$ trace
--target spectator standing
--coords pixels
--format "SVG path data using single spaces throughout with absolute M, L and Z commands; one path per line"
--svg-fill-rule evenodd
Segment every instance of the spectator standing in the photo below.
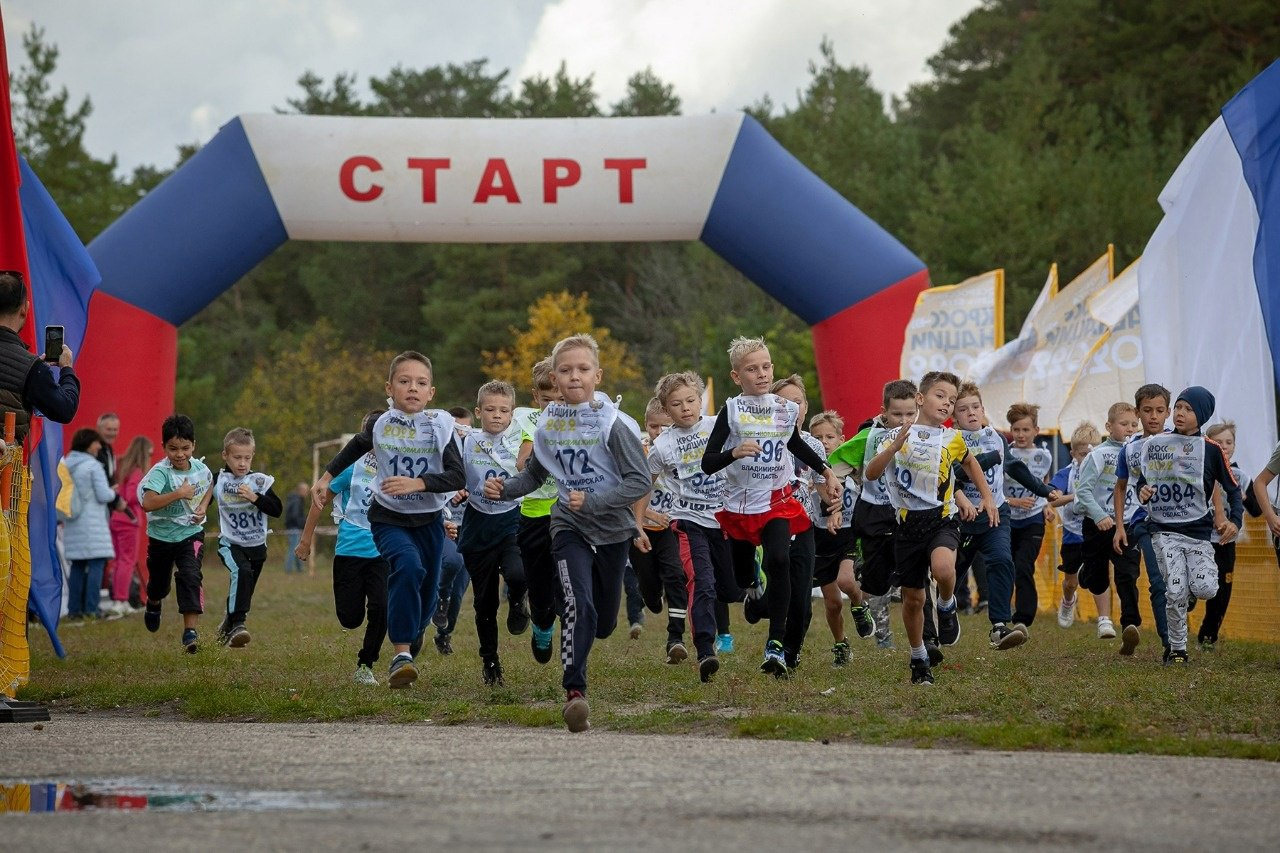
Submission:
M 72 438 L 71 449 L 66 458 L 66 464 L 74 487 L 71 517 L 65 521 L 63 536 L 65 554 L 70 563 L 68 617 L 72 619 L 99 616 L 99 603 L 102 575 L 106 562 L 115 556 L 105 508 L 117 500 L 97 457 L 102 441 L 96 430 L 86 428 L 77 431 Z

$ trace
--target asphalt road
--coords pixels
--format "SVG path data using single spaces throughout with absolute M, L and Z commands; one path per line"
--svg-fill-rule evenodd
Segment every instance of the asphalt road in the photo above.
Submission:
M 626 735 L 598 731 L 576 736 L 559 730 L 371 724 L 209 724 L 167 720 L 64 714 L 37 731 L 32 725 L 0 725 L 0 781 L 105 782 L 126 779 L 212 793 L 224 808 L 190 813 L 103 810 L 45 814 L 0 814 L 0 850 L 295 850 L 486 849 L 947 850 L 1094 849 L 1117 853 L 1150 850 L 1280 850 L 1280 764 L 1213 759 L 925 750 L 693 737 Z M 245 791 L 266 792 L 281 799 L 235 807 Z

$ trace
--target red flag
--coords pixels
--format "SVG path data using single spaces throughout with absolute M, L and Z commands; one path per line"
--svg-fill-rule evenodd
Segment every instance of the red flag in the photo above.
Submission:
M 2 16 L 0 11 L 0 269 L 20 271 L 29 288 L 31 288 L 19 197 L 19 172 L 17 152 L 13 132 L 9 77 Z M 20 337 L 35 350 L 34 319 L 29 315 Z

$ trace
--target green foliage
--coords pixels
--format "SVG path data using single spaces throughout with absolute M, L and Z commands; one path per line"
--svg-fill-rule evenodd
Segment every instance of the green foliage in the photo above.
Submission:
M 312 444 L 345 433 L 355 433 L 366 410 L 385 407 L 385 375 L 395 351 L 377 349 L 358 341 L 341 341 L 328 321 L 322 320 L 295 340 L 280 340 L 269 356 L 257 360 L 227 414 L 227 426 L 247 426 L 255 431 L 256 445 L 255 468 L 274 475 L 281 484 L 312 481 Z M 222 424 L 207 432 L 206 452 L 221 452 Z
M 1156 197 L 1181 157 L 1232 94 L 1280 53 L 1280 18 L 1269 0 L 1123 3 L 1113 0 L 986 0 L 955 26 L 929 63 L 932 77 L 888 105 L 864 66 L 838 63 L 832 43 L 823 41 L 796 102 L 780 106 L 764 97 L 747 110 L 810 169 L 905 243 L 929 265 L 933 282 L 945 285 L 997 266 L 1006 268 L 1006 330 L 1016 330 L 1055 260 L 1066 282 L 1114 242 L 1120 268 L 1138 255 L 1160 216 Z M 482 353 L 508 349 L 536 301 L 550 293 L 590 294 L 592 314 L 635 358 L 647 387 L 665 371 L 689 368 L 716 379 L 718 399 L 733 391 L 723 348 L 738 333 L 766 336 L 779 372 L 805 375 L 815 409 L 820 403 L 806 327 L 700 244 L 423 245 L 291 243 L 256 268 L 181 330 L 177 405 L 209 428 L 221 429 L 260 359 L 281 352 L 324 319 L 338 342 L 375 351 L 420 348 L 435 359 L 439 404 L 467 403 L 486 377 Z M 633 73 L 620 101 L 602 106 L 593 77 L 574 78 L 562 64 L 553 75 L 516 80 L 478 59 L 414 69 L 398 65 L 362 86 L 353 73 L 338 73 L 330 81 L 305 71 L 293 96 L 281 94 L 285 111 L 321 115 L 507 118 L 673 115 L 681 113 L 680 95 L 649 68 Z M 92 109 L 51 84 L 58 53 L 35 28 L 24 39 L 28 63 L 13 76 L 18 143 L 83 238 L 91 238 L 168 174 L 166 168 L 144 167 L 120 178 L 114 160 L 97 161 L 85 152 L 82 139 Z

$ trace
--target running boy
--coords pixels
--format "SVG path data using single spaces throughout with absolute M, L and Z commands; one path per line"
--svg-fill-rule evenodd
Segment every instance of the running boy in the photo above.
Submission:
M 407 688 L 419 677 L 414 661 L 437 603 L 444 533 L 442 511 L 449 498 L 466 483 L 461 454 L 453 437 L 454 420 L 446 411 L 426 409 L 434 394 L 431 360 L 416 351 L 405 351 L 392 359 L 385 388 L 393 404 L 369 429 L 353 437 L 329 464 L 313 488 L 313 499 L 324 507 L 332 479 L 372 450 L 377 463 L 368 518 L 376 547 L 388 564 L 388 636 L 395 650 L 387 675 L 390 688 Z
M 162 426 L 162 441 L 165 457 L 153 466 L 143 478 L 138 487 L 139 502 L 148 515 L 147 600 L 144 621 L 148 632 L 157 632 L 160 628 L 162 605 L 176 579 L 178 609 L 183 618 L 182 644 L 187 653 L 198 651 L 198 619 L 203 610 L 202 571 L 204 535 L 203 527 L 210 498 L 213 475 L 201 459 L 195 459 L 195 429 L 191 419 L 184 415 L 176 414 L 166 418 Z
M 1163 433 L 1170 411 L 1171 393 L 1159 384 L 1152 383 L 1141 386 L 1135 394 L 1135 406 L 1142 429 L 1142 435 L 1131 438 L 1117 460 L 1115 492 L 1113 496 L 1113 504 L 1118 506 L 1129 487 L 1130 469 L 1136 470 L 1142 443 L 1147 437 Z M 1149 594 L 1155 625 L 1167 659 L 1169 648 L 1167 628 L 1167 608 L 1165 583 L 1158 566 L 1151 540 L 1149 520 L 1146 508 L 1138 505 L 1128 526 L 1118 523 L 1115 529 L 1113 548 L 1119 554 L 1129 546 L 1129 530 L 1133 535 L 1132 540 L 1140 550 L 1149 581 Z
M 1166 664 L 1184 665 L 1188 662 L 1186 617 L 1189 594 L 1206 601 L 1213 598 L 1218 592 L 1218 574 L 1210 538 L 1215 528 L 1224 541 L 1231 542 L 1240 530 L 1243 512 L 1240 488 L 1219 444 L 1202 436 L 1199 428 L 1212 417 L 1216 400 L 1204 387 L 1191 386 L 1178 395 L 1173 408 L 1174 432 L 1147 437 L 1138 460 L 1143 483 L 1140 495 L 1147 505 L 1156 557 L 1166 583 L 1168 625 L 1170 648 Z M 1222 486 L 1227 519 L 1216 527 L 1211 497 L 1216 484 Z
M 551 513 L 552 552 L 559 575 L 564 610 L 561 637 L 561 653 L 566 701 L 562 716 L 570 732 L 589 729 L 589 706 L 586 698 L 588 657 L 594 640 L 608 638 L 616 625 L 629 546 L 637 531 L 632 506 L 650 493 L 651 483 L 639 438 L 613 401 L 595 390 L 602 378 L 598 344 L 585 333 L 561 340 L 552 351 L 552 369 L 564 403 L 550 403 L 539 416 L 532 455 L 523 471 L 505 480 L 490 477 L 484 485 L 485 498 L 510 500 L 533 492 L 550 478 L 556 480 L 558 500 Z
M 356 684 L 374 686 L 378 683 L 373 670 L 387 632 L 387 564 L 377 551 L 370 528 L 369 518 L 377 467 L 376 456 L 371 450 L 328 483 L 335 498 L 333 514 L 339 526 L 332 569 L 335 607 L 339 622 L 344 629 L 355 631 L 364 621 L 365 629 L 353 679 Z M 321 506 L 313 500 L 295 556 L 303 561 L 310 560 L 314 533 L 321 514 Z M 360 429 L 362 433 L 371 430 L 384 410 L 373 410 L 366 414 Z
M 1045 510 L 1049 499 L 1032 492 L 1013 478 L 1005 478 L 1004 488 L 1011 518 L 1010 541 L 1015 573 L 1013 623 L 1028 626 L 1032 624 L 1038 609 L 1038 597 L 1035 580 L 1035 571 L 1045 532 Z M 1026 403 L 1016 403 L 1008 409 L 1006 417 L 1012 439 L 1009 449 L 1009 459 L 1020 461 L 1039 482 L 1049 483 L 1053 460 L 1050 451 L 1033 443 L 1039 433 L 1038 418 L 1039 406 Z
M 530 644 L 533 657 L 539 663 L 545 664 L 551 660 L 553 629 L 557 613 L 556 592 L 559 582 L 551 550 L 550 515 L 556 502 L 557 488 L 555 481 L 549 480 L 527 495 L 521 501 L 517 541 L 526 575 L 530 616 L 532 624 Z M 550 356 L 537 362 L 532 369 L 532 408 L 517 408 L 513 416 L 521 431 L 521 444 L 517 462 L 518 469 L 523 472 L 533 454 L 536 426 L 542 410 L 551 404 L 564 401 L 555 382 Z
M 844 478 L 840 506 L 824 519 L 816 495 L 811 508 L 811 518 L 815 527 L 815 546 L 814 583 L 822 592 L 826 618 L 833 637 L 833 664 L 838 667 L 847 665 L 850 659 L 850 648 L 844 628 L 842 592 L 848 598 L 857 636 L 864 639 L 871 637 L 875 628 L 871 613 L 855 576 L 856 541 L 853 529 L 853 509 L 860 490 L 856 479 L 850 474 Z M 844 421 L 835 411 L 826 410 L 810 418 L 810 433 L 821 443 L 826 454 L 834 452 L 843 442 Z
M 1061 493 L 1061 497 L 1049 503 L 1057 510 L 1062 530 L 1059 571 L 1062 575 L 1062 597 L 1058 608 L 1057 621 L 1061 628 L 1069 628 L 1075 622 L 1079 581 L 1078 574 L 1083 562 L 1082 514 L 1075 501 L 1076 483 L 1081 465 L 1090 452 L 1102 439 L 1094 424 L 1084 422 L 1077 426 L 1069 440 L 1070 463 L 1056 473 L 1049 484 Z M 1109 612 L 1110 602 L 1109 595 L 1094 596 L 1099 613 Z
M 878 478 L 862 477 L 862 487 L 854 504 L 853 521 L 861 557 L 861 588 L 869 600 L 876 626 L 875 633 L 878 647 L 893 648 L 892 632 L 889 621 L 889 607 L 893 570 L 893 537 L 897 524 L 890 496 L 891 484 L 885 473 Z M 914 421 L 917 413 L 916 397 L 917 389 L 913 382 L 899 379 L 884 385 L 881 411 L 872 422 L 851 439 L 840 446 L 829 458 L 837 473 L 863 472 L 866 463 L 890 443 L 889 432 Z
M 525 599 L 526 587 L 523 565 L 517 543 L 519 500 L 494 500 L 485 496 L 484 483 L 491 478 L 502 480 L 517 474 L 517 460 L 521 442 L 520 427 L 513 424 L 515 389 L 506 382 L 492 381 L 482 385 L 477 394 L 476 416 L 480 421 L 480 429 L 470 431 L 463 440 L 463 459 L 466 470 L 468 508 L 459 532 L 458 547 L 472 581 L 475 618 L 484 683 L 491 686 L 503 685 L 503 675 L 498 652 L 497 616 L 501 578 L 505 577 L 513 610 Z
M 895 583 L 901 587 L 904 626 L 910 646 L 910 668 L 912 684 L 931 684 L 935 682 L 924 643 L 925 591 L 931 573 L 937 585 L 938 636 L 943 645 L 955 645 L 961 636 L 955 601 L 955 558 L 960 536 L 954 497 L 953 464 L 961 463 L 981 498 L 977 510 L 984 513 L 991 528 L 999 526 L 1000 514 L 977 460 L 971 455 L 963 437 L 955 430 L 942 427 L 955 407 L 960 381 L 953 373 L 929 372 L 923 376 L 916 398 L 918 415 L 915 421 L 887 433 L 888 441 L 866 466 L 865 479 L 874 481 L 886 473 L 893 484 L 889 494 L 898 518 L 898 527 L 894 537 Z
M 966 382 L 959 387 L 955 408 L 955 422 L 972 454 L 990 455 L 993 465 L 982 464 L 986 484 L 995 501 L 999 524 L 989 525 L 980 517 L 961 524 L 960 566 L 967 568 L 977 554 L 981 554 L 986 569 L 988 593 L 989 643 L 992 648 L 1007 651 L 1029 640 L 1029 631 L 1025 622 L 1013 619 L 1012 601 L 1015 583 L 1015 573 L 1011 540 L 1011 506 L 1007 503 L 1004 484 L 1006 476 L 1014 479 L 1029 492 L 1041 498 L 1059 497 L 1043 481 L 1032 474 L 1021 461 L 1011 455 L 1008 443 L 1002 434 L 986 423 L 986 416 L 980 390 L 974 383 Z M 962 492 L 966 500 L 977 508 L 982 495 L 974 481 L 964 483 Z M 940 620 L 943 605 L 940 600 L 938 606 Z
M 1222 488 L 1218 485 L 1214 492 L 1215 528 L 1211 538 L 1218 575 L 1218 593 L 1205 603 L 1205 612 L 1198 633 L 1198 643 L 1202 651 L 1212 651 L 1216 646 L 1221 626 L 1225 618 L 1232 594 L 1234 565 L 1236 560 L 1236 542 L 1234 538 L 1226 538 L 1219 531 L 1226 519 Z M 1256 502 L 1251 499 L 1252 485 L 1233 458 L 1236 445 L 1236 425 L 1230 421 L 1222 421 L 1213 425 L 1204 431 L 1207 439 L 1217 442 L 1230 465 L 1231 472 L 1240 486 L 1243 506 L 1251 515 L 1258 515 Z
M 1115 500 L 1116 470 L 1125 442 L 1138 430 L 1138 421 L 1134 407 L 1122 401 L 1109 407 L 1106 425 L 1108 439 L 1093 449 L 1081 466 L 1075 486 L 1077 508 L 1085 517 L 1082 522 L 1083 562 L 1079 575 L 1079 583 L 1097 597 L 1109 590 L 1112 563 L 1114 567 L 1115 584 L 1121 607 L 1122 643 L 1120 655 L 1132 655 L 1140 640 L 1141 615 L 1138 608 L 1137 587 L 1140 555 L 1132 537 L 1116 539 L 1116 530 L 1130 527 L 1137 505 L 1133 488 L 1129 485 L 1122 501 Z M 1097 632 L 1100 639 L 1115 638 L 1115 632 L 1110 615 L 1110 604 L 1107 596 L 1105 605 L 1099 609 Z M 1113 541 L 1125 542 L 1119 552 L 1113 549 Z M 1115 510 L 1120 520 L 1112 516 Z
M 683 640 L 691 593 L 675 532 L 672 528 L 673 512 L 676 494 L 665 469 L 654 474 L 653 489 L 642 510 L 641 521 L 649 546 L 648 551 L 634 544 L 630 552 L 631 563 L 637 575 L 644 600 L 653 612 L 660 612 L 664 594 L 667 604 L 666 663 L 675 665 L 682 663 L 689 656 Z M 645 427 L 649 440 L 648 458 L 650 470 L 653 474 L 653 447 L 673 422 L 656 396 L 648 401 L 645 414 Z M 704 627 L 714 631 L 714 625 Z
M 257 582 L 267 558 L 267 517 L 280 518 L 284 505 L 272 489 L 274 477 L 252 471 L 255 443 L 253 433 L 249 429 L 235 428 L 226 433 L 222 455 L 226 467 L 218 475 L 215 488 L 219 509 L 219 555 L 230 576 L 226 615 L 219 629 L 219 641 L 233 648 L 243 648 L 252 640 L 245 623 Z
M 729 346 L 732 380 L 743 390 L 739 396 L 729 398 L 719 412 L 700 464 L 703 472 L 711 476 L 725 470 L 728 484 L 724 509 L 715 515 L 731 543 L 737 584 L 745 589 L 757 586 L 755 547 L 763 547 L 763 568 L 767 583 L 765 596 L 770 624 L 761 671 L 780 677 L 787 677 L 786 649 L 798 654 L 807 628 L 813 567 L 797 566 L 790 558 L 791 537 L 811 529 L 807 510 L 793 497 L 791 483 L 796 473 L 793 457 L 825 478 L 822 489 L 829 504 L 838 500 L 838 482 L 820 454 L 814 452 L 800 435 L 798 405 L 771 392 L 774 370 L 764 339 L 738 337 Z
M 704 474 L 700 465 L 716 419 L 702 414 L 703 383 L 696 373 L 686 372 L 665 375 L 656 384 L 655 395 L 673 424 L 655 439 L 647 460 L 656 482 L 664 476 L 673 497 L 670 510 L 671 528 L 689 591 L 691 625 L 701 681 L 708 682 L 720 666 L 714 645 L 717 628 L 717 605 L 743 600 L 743 594 L 734 577 L 730 545 L 715 515 L 723 509 L 726 480 L 722 474 Z

